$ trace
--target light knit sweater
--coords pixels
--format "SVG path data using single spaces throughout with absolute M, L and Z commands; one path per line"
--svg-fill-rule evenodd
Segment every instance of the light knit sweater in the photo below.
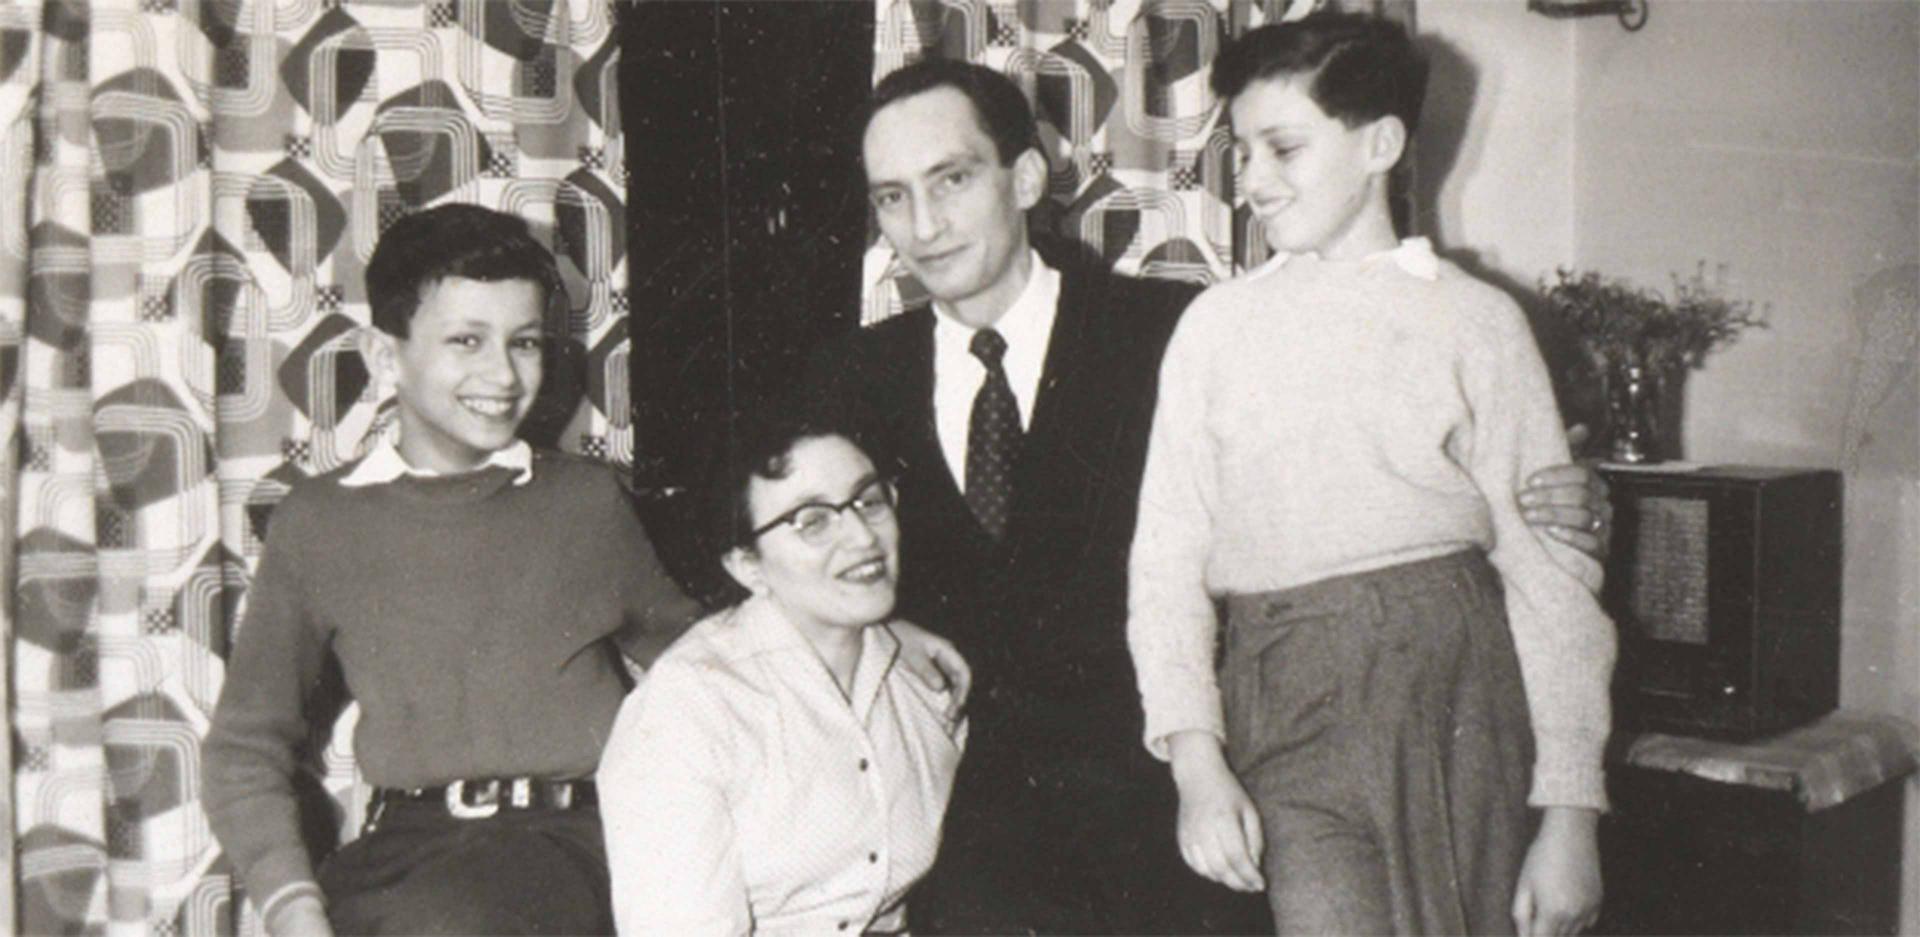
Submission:
M 1609 729 L 1608 685 L 1615 652 L 1614 628 L 1595 600 L 1601 570 L 1592 558 L 1531 530 L 1520 514 L 1515 495 L 1527 474 L 1570 458 L 1546 372 L 1523 316 L 1510 298 L 1435 256 L 1423 238 L 1350 263 L 1287 256 L 1201 294 L 1182 319 L 1164 360 L 1130 566 L 1128 635 L 1145 709 L 1147 746 L 1164 760 L 1168 735 L 1190 729 L 1224 735 L 1221 698 L 1215 676 L 1216 596 L 1265 592 L 1480 546 L 1500 573 L 1533 723 L 1537 754 L 1529 800 L 1534 805 L 1605 807 L 1601 755 Z

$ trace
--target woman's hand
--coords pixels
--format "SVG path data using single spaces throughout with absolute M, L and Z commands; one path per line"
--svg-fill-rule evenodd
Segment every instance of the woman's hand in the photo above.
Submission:
M 1194 730 L 1175 733 L 1168 741 L 1179 800 L 1177 839 L 1184 860 L 1197 874 L 1241 892 L 1261 892 L 1265 887 L 1259 864 L 1265 846 L 1258 812 L 1227 764 L 1218 738 L 1207 732 Z
M 1577 934 L 1592 926 L 1600 911 L 1602 888 L 1597 841 L 1598 810 L 1574 807 L 1548 807 L 1523 865 L 1516 889 L 1512 912 L 1517 931 L 1523 937 L 1554 937 Z
M 273 937 L 333 937 L 333 932 L 326 916 L 323 901 L 315 894 L 302 894 L 288 898 L 274 912 L 271 920 L 264 922 L 265 930 Z
M 951 642 L 907 621 L 895 619 L 889 626 L 902 646 L 902 660 L 914 676 L 931 689 L 950 691 L 951 697 L 946 716 L 950 719 L 957 719 L 963 710 L 971 689 L 971 667 Z

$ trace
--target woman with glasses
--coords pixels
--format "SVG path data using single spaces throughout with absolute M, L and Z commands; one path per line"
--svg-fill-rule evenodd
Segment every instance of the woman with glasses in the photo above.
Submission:
M 951 715 L 951 697 L 909 676 L 898 663 L 900 644 L 889 624 L 899 572 L 894 490 L 865 452 L 844 433 L 795 421 L 778 421 L 750 432 L 721 481 L 715 516 L 726 535 L 720 562 L 747 594 L 745 600 L 699 623 L 654 664 L 618 714 L 598 772 L 617 926 L 625 934 L 857 933 L 904 928 L 906 891 L 932 864 L 966 728 Z

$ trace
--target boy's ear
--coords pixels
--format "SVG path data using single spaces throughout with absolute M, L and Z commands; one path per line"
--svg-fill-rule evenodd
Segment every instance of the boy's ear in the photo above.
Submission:
M 1371 172 L 1384 174 L 1392 170 L 1405 152 L 1408 142 L 1406 126 L 1401 119 L 1393 115 L 1386 115 L 1368 124 L 1367 169 Z
M 1012 164 L 1016 197 L 1021 210 L 1031 209 L 1045 194 L 1048 174 L 1047 161 L 1040 151 L 1030 147 L 1021 153 Z
M 763 595 L 766 589 L 766 583 L 759 564 L 757 554 L 745 547 L 733 547 L 721 557 L 722 566 L 739 585 L 755 595 Z
M 398 338 L 377 327 L 364 326 L 358 336 L 359 349 L 378 387 L 384 389 L 396 386 L 398 375 Z

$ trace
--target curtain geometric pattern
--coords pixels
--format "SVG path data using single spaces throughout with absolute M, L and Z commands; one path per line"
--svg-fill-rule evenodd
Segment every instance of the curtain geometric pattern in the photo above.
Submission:
M 1324 6 L 1381 11 L 1411 21 L 1412 0 L 929 0 L 876 0 L 875 80 L 914 60 L 938 56 L 978 63 L 1002 71 L 1024 89 L 1033 107 L 1050 167 L 1048 196 L 1029 218 L 1034 231 L 1081 243 L 1119 272 L 1211 283 L 1260 263 L 1269 253 L 1249 210 L 1235 199 L 1232 137 L 1207 83 L 1213 58 L 1228 40 L 1262 24 L 1303 15 Z M 875 232 L 863 264 L 863 323 L 879 321 L 926 296 Z
M 607 2 L 385 2 L 190 0 L 0 3 L 0 498 L 4 647 L 11 670 L 13 906 L 0 931 L 213 934 L 250 928 L 199 807 L 198 753 L 270 510 L 294 480 L 355 459 L 392 420 L 351 340 L 367 319 L 361 274 L 380 231 L 410 210 L 447 201 L 476 202 L 524 216 L 559 256 L 572 304 L 539 416 L 548 441 L 620 463 L 629 459 L 623 145 L 619 138 L 613 6 Z M 325 770 L 337 790 L 354 776 L 339 736 Z

